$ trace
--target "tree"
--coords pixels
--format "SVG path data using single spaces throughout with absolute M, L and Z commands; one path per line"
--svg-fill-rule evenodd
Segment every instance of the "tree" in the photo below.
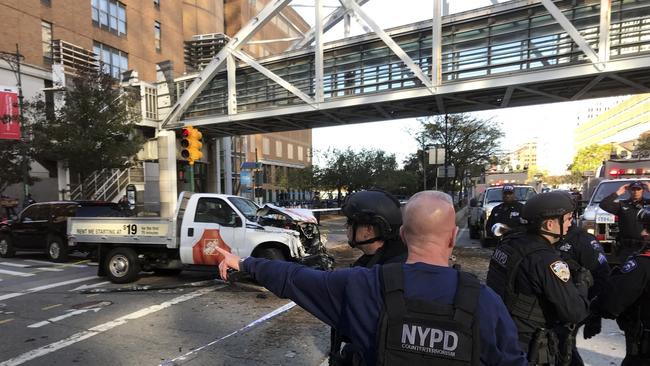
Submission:
M 636 146 L 636 151 L 639 152 L 639 155 L 650 156 L 650 132 L 643 132 L 639 137 Z
M 578 151 L 572 163 L 569 168 L 573 176 L 577 176 L 581 177 L 585 171 L 594 171 L 601 165 L 603 161 L 608 159 L 612 148 L 608 145 L 600 145 L 594 144 L 583 148 Z
M 0 140 L 0 170 L 3 174 L 0 174 L 0 192 L 3 192 L 10 185 L 23 182 L 23 149 L 20 141 L 10 140 Z M 30 176 L 27 183 L 32 184 L 36 179 Z M 27 168 L 29 169 L 29 164 L 27 164 Z
M 420 120 L 422 129 L 417 133 L 417 140 L 424 138 L 425 145 L 447 148 L 447 163 L 455 167 L 455 175 L 451 180 L 445 179 L 446 190 L 457 186 L 457 182 L 462 182 L 463 173 L 468 171 L 476 174 L 499 153 L 499 141 L 504 135 L 499 125 L 490 119 L 483 120 L 467 114 L 456 114 L 454 115 L 428 117 Z M 413 169 L 414 162 L 412 156 L 409 164 L 405 164 L 405 168 Z
M 122 168 L 128 165 L 131 158 L 141 149 L 143 140 L 134 124 L 141 118 L 135 107 L 137 99 L 136 95 L 120 88 L 115 79 L 96 69 L 71 78 L 71 83 L 63 93 L 65 102 L 59 109 L 54 110 L 41 99 L 37 99 L 28 103 L 26 110 L 33 136 L 32 143 L 36 159 L 40 161 L 66 161 L 71 172 L 82 180 L 93 172 L 107 168 Z

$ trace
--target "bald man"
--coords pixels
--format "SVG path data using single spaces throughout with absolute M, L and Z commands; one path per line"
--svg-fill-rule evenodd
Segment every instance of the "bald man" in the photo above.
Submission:
M 458 232 L 451 197 L 441 192 L 425 191 L 413 196 L 405 206 L 400 234 L 408 249 L 407 264 L 390 264 L 368 268 L 357 267 L 329 272 L 319 271 L 293 263 L 253 258 L 241 258 L 221 250 L 224 258 L 219 267 L 222 278 L 227 278 L 227 269 L 241 270 L 248 273 L 258 282 L 280 297 L 289 298 L 322 321 L 349 337 L 363 359 L 354 361 L 360 365 L 527 365 L 526 357 L 518 345 L 516 328 L 500 298 L 471 275 L 457 271 L 447 265 Z

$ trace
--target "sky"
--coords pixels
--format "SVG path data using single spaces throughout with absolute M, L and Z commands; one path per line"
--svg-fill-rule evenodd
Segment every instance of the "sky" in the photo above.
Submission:
M 554 162 L 557 167 L 563 167 L 571 162 L 573 154 L 573 130 L 577 121 L 577 114 L 594 101 L 567 102 L 478 112 L 473 114 L 481 118 L 491 118 L 500 124 L 506 136 L 501 142 L 501 149 L 505 151 L 514 150 L 517 146 L 534 138 L 546 148 L 547 159 Z M 397 161 L 401 164 L 406 157 L 417 150 L 417 143 L 412 137 L 412 132 L 419 128 L 420 123 L 414 119 L 396 120 L 313 129 L 313 148 L 317 154 L 330 148 L 344 149 L 350 147 L 354 150 L 365 148 L 378 148 L 396 155 Z M 411 11 L 395 11 L 393 0 L 371 0 L 361 8 L 368 14 L 384 29 L 423 20 L 430 19 L 433 9 L 431 0 L 399 0 L 399 7 Z M 490 5 L 490 0 L 449 0 L 450 14 Z M 313 24 L 313 8 L 301 5 L 313 4 L 313 1 L 301 0 L 294 0 L 295 8 L 309 23 Z M 325 42 L 343 37 L 342 25 L 334 28 L 325 35 Z M 334 10 L 333 6 L 339 2 L 335 0 L 323 0 L 326 14 Z M 363 33 L 361 26 L 352 21 L 352 35 Z

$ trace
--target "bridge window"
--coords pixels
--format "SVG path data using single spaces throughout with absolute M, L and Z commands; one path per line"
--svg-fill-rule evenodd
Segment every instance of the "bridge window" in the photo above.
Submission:
M 159 119 L 158 118 L 157 94 L 156 88 L 147 86 L 143 86 L 143 90 L 145 106 L 145 118 L 155 120 Z
M 124 4 L 114 0 L 91 0 L 91 8 L 93 24 L 101 28 L 105 28 L 112 32 L 113 32 L 120 36 L 126 35 L 126 9 Z
M 262 143 L 263 141 L 263 154 L 266 155 L 270 155 L 270 141 L 269 139 L 264 137 Z
M 276 157 L 282 157 L 282 141 L 276 141 L 275 148 L 276 153 Z
M 303 161 L 304 155 L 303 147 L 302 146 L 298 146 L 297 149 L 297 158 L 299 161 Z
M 289 143 L 288 145 L 287 143 L 287 158 L 289 159 L 293 159 L 294 157 L 294 145 Z
M 94 42 L 93 50 L 96 55 L 98 55 L 102 65 L 102 71 L 114 77 L 119 79 L 122 72 L 125 72 L 128 68 L 128 54 L 124 52 L 106 45 L 98 42 Z

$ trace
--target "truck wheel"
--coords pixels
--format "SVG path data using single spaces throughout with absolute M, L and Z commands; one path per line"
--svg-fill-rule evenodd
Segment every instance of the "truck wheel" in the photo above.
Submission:
M 9 258 L 14 256 L 15 254 L 15 250 L 11 242 L 10 236 L 2 234 L 1 236 L 0 234 L 0 257 L 5 258 Z
M 65 242 L 61 237 L 57 236 L 52 236 L 48 238 L 46 250 L 46 254 L 49 259 L 54 262 L 66 262 L 68 258 L 68 250 L 67 246 Z
M 137 254 L 133 249 L 125 247 L 119 247 L 111 250 L 107 256 L 106 263 L 106 273 L 111 282 L 116 283 L 129 283 L 136 280 L 141 270 L 140 265 L 137 259 Z
M 264 248 L 257 253 L 256 257 L 261 258 L 273 260 L 281 260 L 286 261 L 287 259 L 284 254 L 280 249 L 276 248 Z

